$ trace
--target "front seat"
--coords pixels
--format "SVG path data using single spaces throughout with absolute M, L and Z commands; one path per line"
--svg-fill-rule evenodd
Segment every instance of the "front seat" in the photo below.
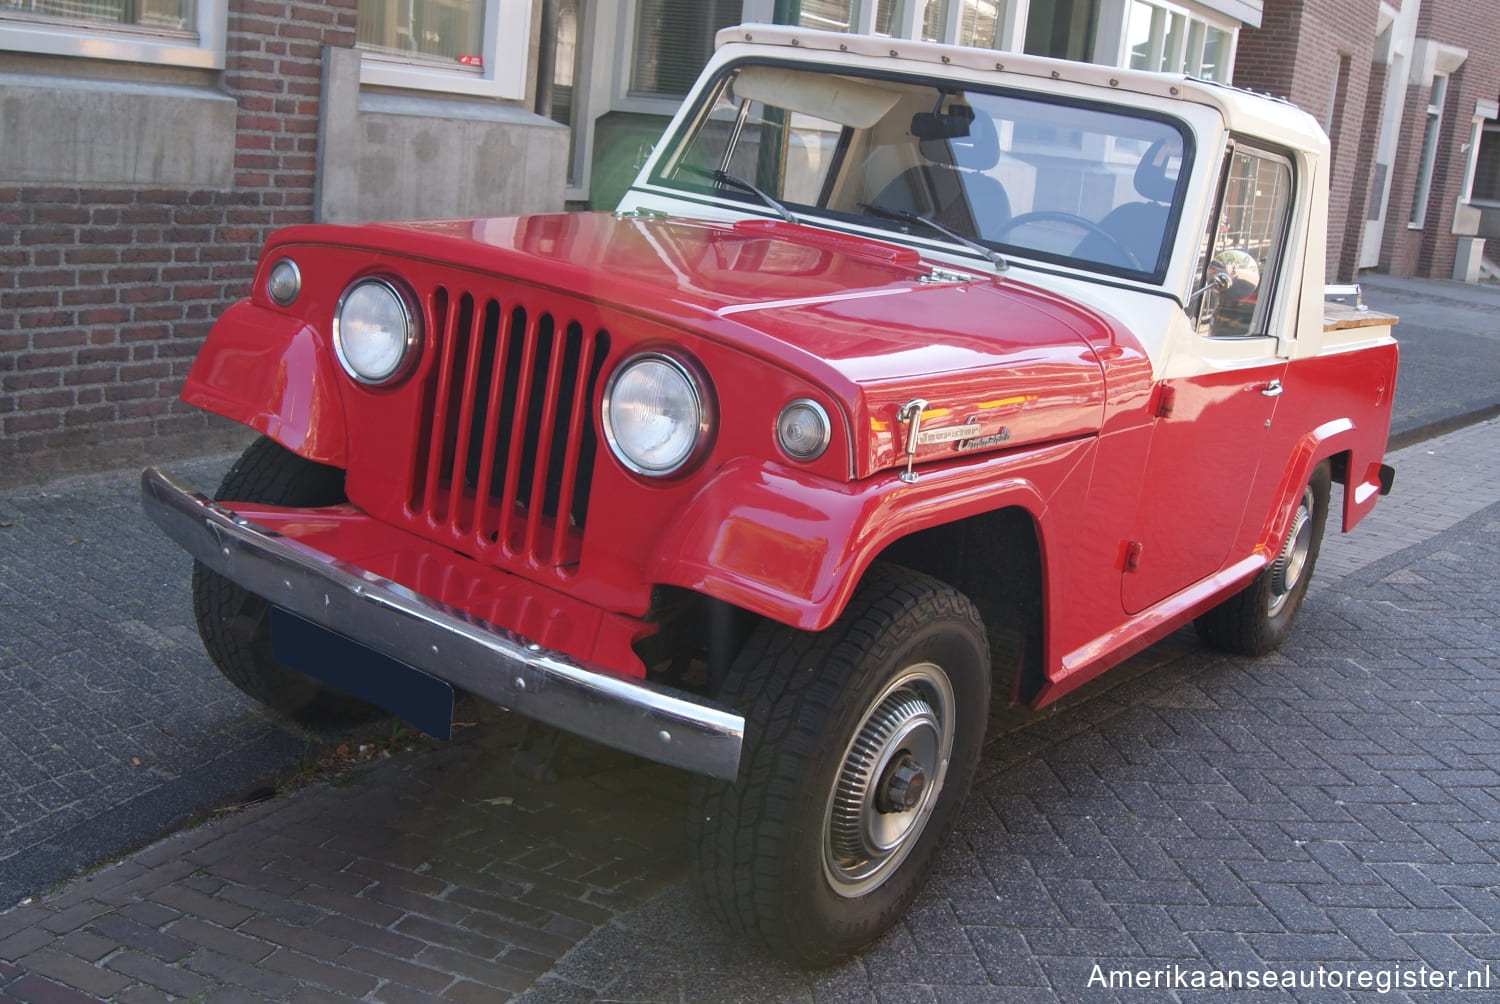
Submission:
M 1156 140 L 1149 148 L 1136 167 L 1133 180 L 1134 189 L 1147 201 L 1126 203 L 1115 208 L 1100 221 L 1100 227 L 1133 253 L 1137 261 L 1131 262 L 1123 257 L 1119 247 L 1098 235 L 1088 234 L 1073 251 L 1074 256 L 1092 261 L 1155 272 L 1163 252 L 1163 238 L 1176 188 L 1181 164 L 1181 139 L 1175 135 Z
M 1000 162 L 999 138 L 993 122 L 988 116 L 977 116 L 969 105 L 952 105 L 946 113 L 919 112 L 912 120 L 911 134 L 919 140 L 919 151 L 927 163 L 910 168 L 883 188 L 875 201 L 880 207 L 929 217 L 956 232 L 972 238 L 981 238 L 998 230 L 1011 219 L 1011 208 L 1005 189 L 997 179 L 985 173 Z M 950 135 L 966 124 L 966 136 Z

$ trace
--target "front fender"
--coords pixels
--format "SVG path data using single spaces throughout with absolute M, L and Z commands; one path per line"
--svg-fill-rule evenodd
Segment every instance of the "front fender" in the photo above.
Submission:
M 216 323 L 194 361 L 180 395 L 183 401 L 254 429 L 309 460 L 342 468 L 347 466 L 345 417 L 337 367 L 319 331 L 299 319 L 243 301 L 232 306 Z
M 1039 519 L 1050 493 L 1085 455 L 1095 438 L 1089 436 L 1007 453 L 928 466 L 911 485 L 889 473 L 853 483 L 838 483 L 783 465 L 742 457 L 728 464 L 675 517 L 647 571 L 651 581 L 690 589 L 804 630 L 823 630 L 839 616 L 866 568 L 891 543 L 914 532 L 1006 506 L 1020 506 Z

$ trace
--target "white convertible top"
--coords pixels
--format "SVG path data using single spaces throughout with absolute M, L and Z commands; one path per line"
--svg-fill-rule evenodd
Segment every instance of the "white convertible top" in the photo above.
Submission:
M 1155 99 L 1182 100 L 1218 109 L 1229 130 L 1250 132 L 1290 146 L 1326 156 L 1329 142 L 1314 117 L 1282 99 L 1180 74 L 1159 73 L 978 48 L 765 24 L 746 24 L 721 30 L 716 37 L 717 61 L 747 55 L 756 50 L 775 49 L 777 58 L 804 58 L 799 51 L 820 62 L 869 67 L 887 63 L 891 69 L 1001 85 L 1017 76 L 1054 80 L 1061 89 L 1070 89 L 1070 85 L 1132 93 Z

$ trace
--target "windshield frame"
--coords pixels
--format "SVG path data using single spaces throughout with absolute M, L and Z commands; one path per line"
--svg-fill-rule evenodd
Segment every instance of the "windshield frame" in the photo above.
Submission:
M 1181 157 L 1155 262 L 1142 262 L 1144 269 L 1115 264 L 1008 241 L 978 237 L 979 243 L 1010 261 L 1057 267 L 1073 273 L 1161 286 L 1165 282 L 1180 237 L 1187 196 L 1198 151 L 1195 131 L 1188 117 L 1120 101 L 1051 93 L 1030 87 L 949 78 L 921 72 L 892 72 L 880 69 L 751 55 L 725 62 L 700 89 L 675 130 L 664 138 L 643 183 L 678 200 L 763 216 L 775 213 L 752 193 L 726 187 L 706 179 L 699 184 L 674 174 L 733 80 L 745 67 L 760 67 L 930 88 L 936 93 L 961 96 L 978 95 L 1115 116 L 1163 126 L 1181 139 Z M 935 248 L 982 260 L 984 256 L 911 222 L 836 209 L 777 196 L 801 223 L 908 244 L 925 252 Z M 850 130 L 846 125 L 838 146 L 844 147 Z M 752 98 L 734 106 L 742 114 Z

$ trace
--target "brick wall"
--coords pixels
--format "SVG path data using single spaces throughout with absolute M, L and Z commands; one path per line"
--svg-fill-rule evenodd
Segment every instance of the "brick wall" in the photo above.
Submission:
M 1381 95 L 1378 76 L 1371 85 L 1379 0 L 1266 0 L 1261 28 L 1240 31 L 1234 80 L 1237 85 L 1282 96 L 1317 118 L 1331 138 L 1331 161 L 1326 277 L 1329 281 L 1352 278 L 1362 232 L 1369 173 L 1376 138 L 1364 129 L 1372 114 L 1377 122 Z
M 1388 73 L 1388 65 L 1378 60 L 1373 60 L 1370 67 L 1368 89 L 1360 132 L 1361 144 L 1356 154 L 1348 215 L 1337 266 L 1338 281 L 1349 281 L 1357 277 L 1366 219 L 1370 206 L 1376 159 L 1376 147 L 1380 132 Z
M 1408 86 L 1394 162 L 1391 166 L 1390 191 L 1380 256 L 1379 270 L 1399 275 L 1414 275 L 1421 241 L 1421 233 L 1408 228 L 1408 221 L 1414 199 L 1414 191 L 1430 89 L 1424 86 Z
M 184 406 L 176 399 L 182 380 L 214 317 L 246 293 L 258 250 L 272 228 L 312 220 L 322 46 L 353 46 L 356 0 L 270 2 L 231 0 L 222 87 L 238 104 L 233 185 L 227 190 L 68 187 L 0 184 L 0 485 L 19 484 L 78 469 L 126 464 L 242 443 L 243 431 Z
M 1406 253 L 1413 259 L 1410 274 L 1439 279 L 1452 279 L 1458 239 L 1454 235 L 1454 207 L 1463 196 L 1464 173 L 1469 157 L 1464 147 L 1470 141 L 1476 102 L 1500 100 L 1500 41 L 1495 0 L 1427 0 L 1418 18 L 1418 36 L 1469 51 L 1469 56 L 1448 81 L 1448 97 L 1443 104 L 1443 120 L 1433 172 L 1433 187 L 1422 231 L 1410 231 L 1406 238 L 1416 246 Z M 1423 89 L 1420 102 L 1407 105 L 1407 120 L 1425 120 L 1429 90 Z M 1417 126 L 1416 145 L 1421 150 L 1421 126 Z M 1404 227 L 1408 218 L 1404 214 L 1398 222 Z M 1490 258 L 1498 251 L 1490 247 Z

